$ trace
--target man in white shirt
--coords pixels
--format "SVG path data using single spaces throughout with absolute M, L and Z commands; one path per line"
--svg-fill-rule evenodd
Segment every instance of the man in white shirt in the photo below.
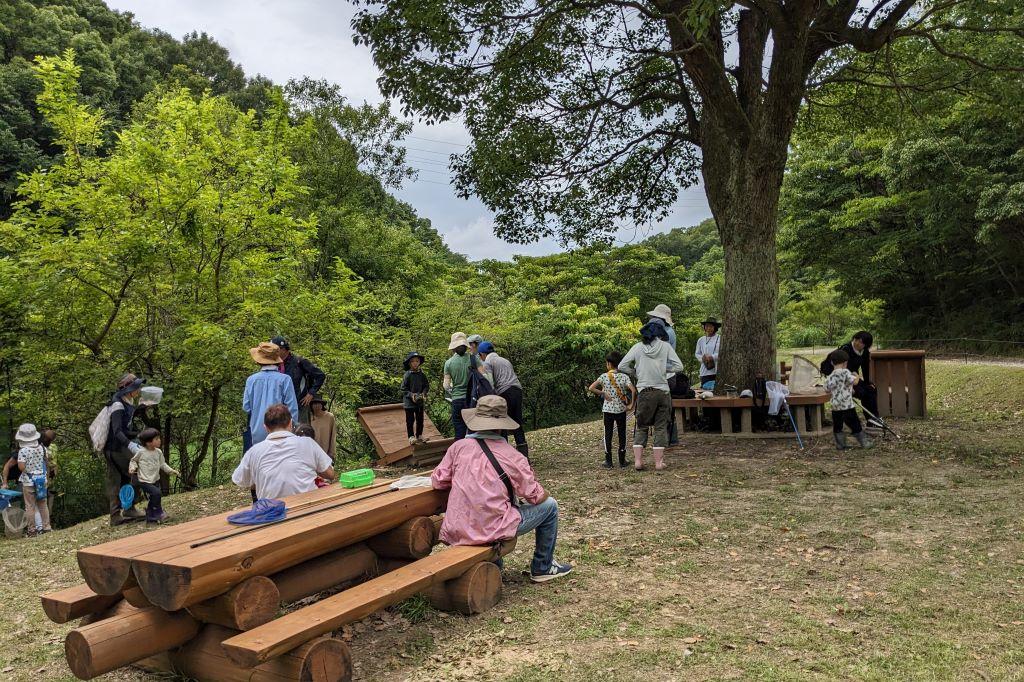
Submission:
M 292 433 L 292 415 L 288 406 L 279 403 L 268 407 L 264 417 L 264 424 L 268 433 L 266 439 L 250 448 L 244 455 L 239 465 L 232 475 L 232 482 L 241 487 L 255 489 L 257 498 L 279 498 L 316 490 L 315 478 L 319 476 L 330 481 L 336 478 L 331 459 L 314 439 L 299 437 Z
M 700 385 L 703 386 L 706 382 L 715 381 L 717 373 L 717 364 L 721 342 L 721 338 L 717 333 L 722 324 L 714 318 L 709 316 L 702 324 L 706 334 L 697 341 L 695 357 L 700 364 Z

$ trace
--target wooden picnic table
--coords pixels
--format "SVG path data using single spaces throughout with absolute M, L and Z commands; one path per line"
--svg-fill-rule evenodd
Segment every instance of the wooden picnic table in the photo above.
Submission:
M 685 432 L 685 426 L 691 414 L 695 417 L 698 411 L 711 409 L 721 411 L 722 435 L 730 437 L 761 438 L 795 438 L 795 432 L 754 432 L 752 427 L 754 404 L 753 398 L 739 397 L 715 396 L 707 399 L 694 398 L 690 399 L 673 399 L 673 411 L 679 433 Z M 810 393 L 790 394 L 786 399 L 792 409 L 797 426 L 802 436 L 818 436 L 828 434 L 832 429 L 823 426 L 824 418 L 824 406 L 830 399 L 829 393 L 823 390 Z M 732 415 L 736 410 L 740 415 L 740 428 L 738 432 L 734 430 Z

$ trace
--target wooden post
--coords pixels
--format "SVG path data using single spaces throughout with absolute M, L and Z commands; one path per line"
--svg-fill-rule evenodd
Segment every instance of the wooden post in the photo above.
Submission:
M 470 567 L 495 555 L 492 547 L 457 546 L 416 561 L 408 565 L 283 616 L 267 624 L 232 637 L 223 643 L 224 650 L 235 663 L 242 667 L 253 667 L 278 656 L 318 636 L 365 617 L 379 610 L 425 590 L 431 585 L 459 576 Z
M 675 420 L 678 434 L 685 433 L 686 417 L 686 408 L 673 408 L 673 417 Z
M 208 625 L 190 642 L 166 655 L 149 658 L 144 661 L 146 670 L 174 673 L 202 682 L 351 682 L 352 677 L 352 661 L 349 647 L 342 640 L 325 637 L 313 640 L 277 658 L 250 669 L 238 667 L 226 655 L 221 646 L 223 641 L 239 633 L 235 631 L 214 625 Z
M 804 406 L 789 406 L 789 409 L 794 411 L 794 415 L 797 427 L 802 435 L 807 432 L 807 424 L 806 411 Z
M 152 605 L 138 586 L 137 586 L 124 590 L 124 598 L 128 603 L 137 608 L 146 608 Z
M 82 584 L 62 590 L 41 595 L 42 607 L 48 618 L 55 623 L 66 623 L 72 620 L 95 613 L 104 611 L 121 600 L 121 595 L 99 595 L 86 585 Z
M 733 434 L 732 410 L 729 408 L 719 408 L 721 420 L 721 430 L 722 434 Z
M 279 590 L 274 581 L 264 576 L 254 576 L 237 585 L 224 594 L 188 608 L 188 612 L 197 620 L 243 631 L 248 630 L 273 620 L 277 613 L 281 600 Z
M 88 680 L 163 651 L 180 646 L 196 636 L 200 624 L 185 611 L 170 613 L 156 607 L 138 609 L 126 605 L 108 618 L 78 627 L 67 634 L 65 641 L 65 652 L 68 664 L 73 674 L 80 679 Z
M 823 419 L 824 405 L 812 405 L 808 407 L 811 413 L 811 429 L 816 433 L 820 432 L 823 427 Z
M 377 571 L 377 558 L 375 554 L 362 543 L 326 554 L 275 574 L 270 578 L 277 585 L 281 603 L 290 603 L 332 588 L 343 583 L 375 575 Z
M 497 565 L 491 562 L 481 562 L 471 567 L 461 576 L 445 582 L 433 585 L 424 593 L 430 600 L 434 608 L 445 611 L 455 611 L 464 615 L 472 615 L 484 612 L 493 607 L 500 600 L 502 591 L 501 572 Z
M 742 407 L 740 408 L 741 416 L 741 433 L 746 434 L 752 433 L 752 408 Z
M 408 520 L 392 530 L 369 539 L 365 544 L 380 557 L 418 559 L 429 555 L 434 545 L 434 523 L 429 517 L 419 516 Z
M 436 514 L 444 505 L 448 492 L 422 488 L 383 492 L 373 497 L 291 520 L 250 533 L 228 538 L 196 548 L 183 545 L 132 559 L 132 567 L 141 588 L 151 602 L 167 610 L 183 608 L 221 594 L 232 586 L 254 575 L 270 575 L 331 551 L 362 541 L 392 529 L 414 517 Z

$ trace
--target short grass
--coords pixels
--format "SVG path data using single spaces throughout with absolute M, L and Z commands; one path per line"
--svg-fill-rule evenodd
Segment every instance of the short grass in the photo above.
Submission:
M 670 469 L 662 473 L 599 469 L 599 425 L 591 422 L 531 434 L 536 470 L 563 510 L 558 555 L 576 564 L 575 574 L 561 582 L 534 586 L 522 574 L 531 554 L 528 537 L 506 562 L 504 600 L 491 612 L 471 618 L 441 614 L 413 601 L 388 616 L 343 633 L 351 640 L 358 679 L 391 680 L 793 680 L 999 680 L 1024 678 L 1024 497 L 1021 493 L 1024 401 L 1024 368 L 928 363 L 930 417 L 895 422 L 904 440 L 883 442 L 874 451 L 839 454 L 822 438 L 801 453 L 784 441 L 724 441 L 720 437 L 689 435 L 669 455 Z M 8 607 L 0 640 L 0 679 L 71 680 L 62 658 L 65 627 L 47 623 L 34 595 L 77 582 L 74 549 L 141 529 L 110 529 L 96 520 L 32 541 L 0 542 L 0 570 Z M 246 494 L 228 489 L 173 496 L 166 507 L 181 519 L 244 503 Z M 142 672 L 118 671 L 106 679 L 149 680 Z

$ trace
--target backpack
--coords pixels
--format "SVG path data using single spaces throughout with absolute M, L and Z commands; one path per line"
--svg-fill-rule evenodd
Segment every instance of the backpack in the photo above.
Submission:
M 495 394 L 493 387 L 489 380 L 477 370 L 478 364 L 475 356 L 470 355 L 470 372 L 469 383 L 467 389 L 467 407 L 472 408 L 476 406 L 479 399 L 482 397 Z
M 113 413 L 124 408 L 123 404 L 119 401 L 114 401 L 113 403 L 105 405 L 96 416 L 88 428 L 89 434 L 93 449 L 97 453 L 102 453 L 105 448 L 109 435 L 110 420 Z
M 677 373 L 668 379 L 670 393 L 673 398 L 679 398 L 690 399 L 695 397 L 695 393 L 692 389 L 688 375 L 681 373 Z

